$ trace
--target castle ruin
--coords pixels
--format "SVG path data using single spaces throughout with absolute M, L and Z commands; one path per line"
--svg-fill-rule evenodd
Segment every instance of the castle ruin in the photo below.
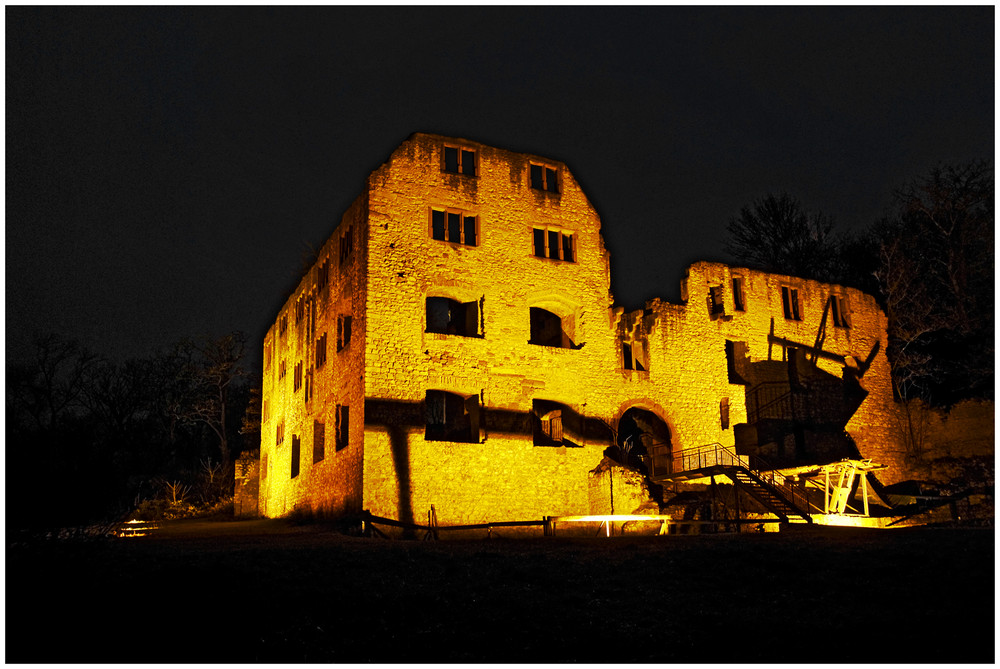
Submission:
M 851 288 L 708 262 L 693 263 L 683 280 L 680 305 L 655 299 L 633 313 L 614 306 L 610 285 L 610 257 L 601 237 L 601 219 L 565 164 L 555 160 L 503 150 L 467 140 L 418 133 L 408 139 L 374 172 L 281 310 L 265 338 L 258 512 L 267 517 L 285 516 L 297 508 L 337 515 L 365 512 L 406 522 L 424 518 L 432 504 L 441 525 L 609 512 L 594 493 L 594 477 L 615 462 L 654 488 L 724 473 L 724 467 L 753 458 L 755 476 L 781 471 L 788 480 L 836 462 L 893 463 L 892 389 L 886 352 L 886 317 L 873 297 Z M 757 483 L 729 476 L 753 495 Z M 880 472 L 884 483 L 894 481 L 892 466 Z

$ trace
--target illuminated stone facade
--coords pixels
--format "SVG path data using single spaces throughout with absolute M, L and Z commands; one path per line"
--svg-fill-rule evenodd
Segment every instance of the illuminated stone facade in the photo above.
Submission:
M 264 341 L 260 512 L 279 517 L 299 508 L 336 515 L 367 510 L 381 517 L 423 521 L 432 504 L 442 525 L 588 513 L 595 504 L 590 475 L 615 443 L 630 447 L 633 461 L 668 468 L 672 452 L 715 442 L 771 456 L 784 465 L 842 458 L 853 448 L 876 460 L 891 459 L 892 401 L 885 350 L 886 319 L 872 298 L 852 289 L 705 262 L 692 264 L 683 283 L 683 304 L 651 300 L 642 311 L 626 313 L 612 305 L 609 264 L 596 211 L 564 163 L 462 140 L 416 133 L 375 171 L 281 311 Z M 836 406 L 835 415 L 790 435 L 767 423 L 767 393 L 783 386 L 812 389 L 800 408 Z

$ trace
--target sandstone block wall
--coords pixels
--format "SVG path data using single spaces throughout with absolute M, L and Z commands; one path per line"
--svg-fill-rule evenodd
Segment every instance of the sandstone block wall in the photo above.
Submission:
M 365 270 L 363 234 L 367 214 L 366 199 L 362 196 L 354 202 L 319 252 L 315 263 L 290 295 L 264 340 L 264 355 L 260 497 L 263 516 L 283 516 L 297 509 L 335 514 L 361 511 L 362 502 L 361 481 L 365 298 Z M 340 406 L 347 406 L 347 445 L 338 449 L 338 415 Z M 345 317 L 351 317 L 349 344 L 345 340 Z M 298 472 L 293 477 L 294 459 Z M 278 431 L 284 435 L 279 444 Z

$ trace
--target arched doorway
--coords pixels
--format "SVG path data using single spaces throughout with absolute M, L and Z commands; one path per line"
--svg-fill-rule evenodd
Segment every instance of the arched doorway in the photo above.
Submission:
M 652 411 L 638 407 L 632 407 L 625 412 L 619 421 L 616 437 L 616 453 L 612 455 L 621 464 L 647 470 L 647 474 L 651 476 L 669 473 L 672 447 L 669 428 L 664 420 Z

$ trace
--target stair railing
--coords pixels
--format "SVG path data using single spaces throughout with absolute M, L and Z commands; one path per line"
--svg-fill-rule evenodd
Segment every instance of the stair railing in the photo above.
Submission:
M 807 513 L 822 512 L 821 508 L 809 501 L 807 491 L 788 484 L 785 477 L 778 473 L 765 459 L 758 456 L 741 456 L 732 449 L 717 442 L 672 452 L 672 470 L 676 473 L 704 469 L 717 466 L 724 467 L 743 467 L 761 481 L 773 488 L 794 507 Z

